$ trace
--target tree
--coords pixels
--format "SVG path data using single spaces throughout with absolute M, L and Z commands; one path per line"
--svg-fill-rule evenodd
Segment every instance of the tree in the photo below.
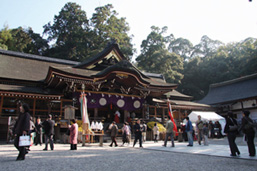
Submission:
M 182 58 L 174 53 L 170 53 L 167 49 L 166 46 L 175 38 L 172 34 L 165 37 L 164 35 L 167 31 L 168 27 L 164 27 L 161 29 L 157 27 L 153 26 L 150 28 L 152 29 L 151 33 L 147 36 L 147 39 L 142 41 L 141 48 L 141 54 L 136 58 L 137 64 L 139 68 L 146 71 L 147 72 L 159 73 L 164 75 L 166 79 L 167 82 L 174 83 L 179 83 L 183 76 L 181 73 L 183 69 L 183 62 Z
M 113 5 L 109 4 L 104 6 L 96 8 L 95 11 L 96 11 L 93 15 L 91 19 L 91 24 L 94 35 L 93 42 L 92 53 L 95 54 L 99 53 L 101 50 L 105 48 L 109 41 L 115 40 L 119 45 L 121 50 L 125 56 L 130 60 L 132 56 L 134 51 L 133 46 L 131 43 L 132 38 L 130 37 L 129 37 L 128 33 L 130 29 L 128 23 L 126 22 L 126 18 L 118 18 L 118 13 L 114 10 L 113 9 Z
M 202 36 L 201 41 L 200 43 L 195 46 L 194 47 L 193 54 L 192 52 L 191 57 L 197 57 L 195 56 L 204 57 L 211 56 L 216 52 L 219 47 L 224 45 L 223 43 L 217 40 L 213 40 L 209 38 L 209 37 L 205 35 L 206 36 Z
M 48 48 L 48 44 L 47 40 L 44 40 L 40 35 L 33 32 L 32 28 L 25 29 L 21 27 L 19 27 L 15 29 L 8 29 L 8 27 L 5 27 L 0 33 L 0 47 L 2 47 L 2 49 L 28 53 L 39 55 L 42 55 L 44 51 Z
M 24 52 L 24 49 L 27 48 L 28 44 L 30 44 L 32 40 L 31 39 L 29 35 L 27 34 L 26 30 L 25 30 L 21 27 L 16 28 L 18 29 L 12 29 L 10 32 L 12 36 L 12 38 L 9 42 L 8 40 L 7 47 L 8 45 L 8 50 L 11 50 L 20 52 Z
M 12 39 L 12 35 L 10 31 L 12 30 L 8 29 L 8 26 L 4 26 L 4 30 L 3 28 L 0 32 L 0 49 L 8 50 L 8 41 L 9 43 Z
M 179 39 L 175 39 L 169 43 L 168 50 L 171 52 L 173 52 L 181 56 L 184 60 L 188 60 L 191 56 L 193 51 L 193 45 L 189 40 L 182 38 L 177 38 Z
M 31 39 L 30 45 L 29 43 L 25 49 L 24 47 L 24 52 L 27 53 L 39 55 L 43 55 L 48 49 L 49 48 L 48 41 L 44 39 L 39 35 L 41 34 L 33 33 L 35 32 L 31 29 L 33 28 L 29 28 L 27 32 L 27 33 Z
M 86 14 L 86 12 L 82 10 L 80 6 L 75 3 L 69 2 L 62 8 L 58 16 L 55 16 L 53 25 L 50 24 L 50 22 L 44 26 L 44 34 L 48 34 L 48 40 L 54 42 L 54 44 L 51 48 L 46 54 L 53 57 L 69 59 L 78 60 L 83 60 L 87 56 L 89 49 L 89 44 L 88 33 L 89 29 L 88 20 Z

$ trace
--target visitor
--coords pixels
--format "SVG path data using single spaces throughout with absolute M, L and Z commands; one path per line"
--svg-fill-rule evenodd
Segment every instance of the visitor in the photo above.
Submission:
M 203 142 L 205 146 L 208 146 L 209 145 L 208 138 L 209 129 L 208 131 L 208 125 L 209 124 L 205 123 L 204 122 L 202 132 L 203 138 Z
M 202 136 L 203 122 L 201 119 L 201 117 L 202 116 L 198 115 L 198 120 L 196 122 L 196 127 L 197 131 L 198 141 L 199 145 L 201 145 L 201 141 L 203 136 Z
M 193 131 L 193 127 L 191 121 L 190 122 L 189 117 L 186 117 L 186 123 L 187 121 L 185 128 L 185 132 L 187 132 L 187 135 L 189 144 L 186 146 L 192 147 L 193 145 L 193 135 L 192 137 Z
M 24 103 L 19 106 L 20 113 L 16 122 L 13 129 L 13 132 L 15 136 L 14 142 L 14 146 L 16 147 L 19 152 L 18 156 L 16 160 L 25 160 L 25 156 L 27 152 L 26 149 L 27 148 L 23 146 L 19 146 L 19 142 L 20 136 L 25 135 L 29 135 L 30 127 L 30 119 L 29 108 L 28 104 Z
M 115 121 L 114 120 L 110 126 L 109 126 L 111 137 L 112 142 L 111 143 L 109 146 L 112 147 L 112 146 L 114 142 L 116 148 L 118 145 L 116 139 L 116 137 L 118 133 L 118 128 Z
M 120 146 L 124 146 L 125 143 L 128 143 L 129 146 L 130 142 L 130 138 L 129 140 L 130 133 L 130 129 L 127 122 L 123 124 L 122 131 L 122 138 L 123 144 Z
M 255 133 L 254 126 L 255 128 L 253 120 L 249 117 L 250 113 L 249 111 L 244 111 L 243 113 L 242 124 L 241 129 L 240 127 L 239 131 L 243 130 L 243 132 L 245 135 L 245 141 L 247 142 L 249 155 L 250 157 L 254 157 L 256 155 L 256 151 L 254 141 Z
M 35 124 L 36 132 L 35 143 L 33 144 L 38 145 L 39 143 L 41 147 L 42 143 L 42 139 L 43 135 L 42 130 L 41 119 L 38 117 Z
M 133 146 L 133 148 L 139 139 L 139 145 L 142 149 L 143 145 L 142 147 L 142 129 L 140 125 L 140 120 L 139 118 L 136 122 L 136 125 L 135 123 L 134 128 L 135 138 Z
M 240 155 L 240 151 L 239 151 L 237 146 L 235 142 L 236 136 L 238 133 L 238 125 L 236 120 L 235 120 L 232 112 L 228 112 L 227 118 L 226 119 L 226 123 L 224 131 L 225 134 L 226 132 L 228 139 L 229 145 L 231 153 L 230 156 L 234 156 Z M 236 154 L 237 152 L 237 155 Z
M 157 144 L 158 140 L 157 138 L 159 134 L 159 126 L 158 128 L 157 123 L 155 123 L 153 129 L 154 142 L 156 142 Z
M 53 135 L 54 137 L 54 124 L 55 124 L 53 120 L 52 121 L 52 116 L 50 113 L 47 117 L 47 118 L 42 124 L 44 129 L 45 135 L 45 148 L 42 150 L 48 150 L 48 141 L 50 142 L 50 146 L 51 150 L 54 150 Z
M 171 120 L 170 116 L 168 116 L 168 121 L 166 123 L 166 134 L 165 141 L 163 146 L 166 147 L 169 136 L 171 140 L 171 147 L 175 147 L 174 142 L 174 138 L 173 129 L 174 125 L 172 121 Z
M 214 125 L 212 121 L 209 121 L 208 127 L 209 133 L 209 138 L 214 138 Z
M 146 138 L 147 126 L 145 122 L 146 121 L 142 121 L 142 141 L 145 142 L 146 140 Z
M 77 146 L 78 132 L 78 126 L 77 121 L 76 119 L 72 119 L 71 121 L 73 124 L 69 126 L 70 134 L 70 141 L 71 147 L 70 145 L 70 150 L 77 150 Z

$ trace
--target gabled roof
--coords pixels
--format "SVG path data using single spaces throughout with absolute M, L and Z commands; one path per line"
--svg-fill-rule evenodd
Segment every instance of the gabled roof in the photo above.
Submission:
M 208 93 L 202 100 L 198 101 L 199 103 L 210 104 L 214 105 L 217 104 L 222 104 L 229 103 L 246 99 L 257 98 L 257 73 L 255 74 L 254 74 L 239 78 L 215 84 L 210 85 L 209 91 Z
M 106 59 L 113 58 L 114 61 L 115 59 L 115 62 L 118 62 L 122 60 L 126 59 L 122 52 L 120 50 L 118 46 L 118 44 L 114 43 L 110 43 L 104 50 L 95 56 L 91 58 L 86 59 L 85 61 L 78 64 L 74 66 L 74 68 L 78 68 L 93 69 L 97 64 L 101 64 L 103 62 L 104 58 Z

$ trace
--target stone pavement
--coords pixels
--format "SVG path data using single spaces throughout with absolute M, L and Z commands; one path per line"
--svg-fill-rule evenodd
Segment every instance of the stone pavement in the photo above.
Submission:
M 18 152 L 12 144 L 6 144 L 0 145 L 0 171 L 17 170 L 58 170 L 62 171 L 69 170 L 102 170 L 106 171 L 111 170 L 190 170 L 204 171 L 209 170 L 239 170 L 256 171 L 257 166 L 256 157 L 249 157 L 246 144 L 239 138 L 236 140 L 241 153 L 240 157 L 230 157 L 230 153 L 226 138 L 222 139 L 218 139 L 210 140 L 210 146 L 199 146 L 195 141 L 193 147 L 187 147 L 187 142 L 175 142 L 175 148 L 169 147 L 170 143 L 169 141 L 167 147 L 162 147 L 163 141 L 159 141 L 159 143 L 153 143 L 153 141 L 148 141 L 143 144 L 144 148 L 139 148 L 137 142 L 135 149 L 131 146 L 117 147 L 108 147 L 109 143 L 104 143 L 104 147 L 99 147 L 98 144 L 87 144 L 84 148 L 79 143 L 77 151 L 70 151 L 70 144 L 55 144 L 55 151 L 43 151 L 44 146 L 32 146 L 31 150 L 27 156 L 25 161 L 15 161 Z

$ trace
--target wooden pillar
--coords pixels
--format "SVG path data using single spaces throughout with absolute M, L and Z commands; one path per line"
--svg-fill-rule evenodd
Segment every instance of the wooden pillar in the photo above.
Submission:
M 123 120 L 125 124 L 126 120 L 127 122 L 128 112 L 127 110 L 124 110 L 124 119 Z
M 0 111 L 0 117 L 2 114 L 2 110 L 3 104 L 4 96 L 1 96 Z
M 60 115 L 62 119 L 62 117 L 63 109 L 62 111 L 63 105 L 63 99 L 61 99 L 60 110 Z
M 165 112 L 165 108 L 162 108 L 162 122 L 164 122 Z
M 145 115 L 146 111 L 145 113 L 146 109 L 146 105 L 143 105 L 142 110 L 142 118 L 146 118 Z
M 97 116 L 98 118 L 98 108 L 94 108 L 94 119 L 95 121 Z
M 36 98 L 34 98 L 33 105 L 33 118 L 35 118 L 35 114 L 36 104 Z
M 155 118 L 157 118 L 157 108 L 158 107 L 154 106 L 155 110 Z

